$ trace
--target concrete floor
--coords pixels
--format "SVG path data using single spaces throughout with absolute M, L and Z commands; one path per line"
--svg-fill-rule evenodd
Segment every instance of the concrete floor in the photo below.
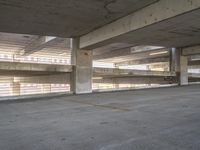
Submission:
M 107 93 L 62 97 L 49 99 L 47 100 L 43 99 L 39 100 L 11 102 L 7 103 L 0 103 L 0 150 L 138 150 L 200 150 L 200 85 L 180 87 L 142 90 L 134 91 L 127 91 L 112 93 Z

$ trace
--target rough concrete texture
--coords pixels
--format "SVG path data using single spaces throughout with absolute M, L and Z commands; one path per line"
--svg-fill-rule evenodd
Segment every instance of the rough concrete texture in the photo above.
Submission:
M 159 0 L 83 0 L 48 0 L 36 1 L 24 0 L 19 2 L 18 0 L 0 0 L 0 31 L 5 32 L 24 33 L 36 35 L 51 35 L 67 37 L 75 37 L 80 35 L 85 34 L 99 27 L 111 22 L 128 14 L 151 4 Z
M 137 149 L 142 150 L 200 150 L 200 93 L 200 84 L 191 86 L 167 88 L 120 92 L 85 95 L 61 97 L 49 99 L 45 99 L 26 101 L 19 101 L 4 103 L 0 103 L 0 149 L 3 150 L 133 150 Z
M 199 0 L 181 0 L 181 4 L 179 0 L 159 0 L 158 2 L 151 5 L 128 15 L 109 24 L 107 24 L 87 34 L 80 37 L 80 49 L 93 49 L 110 44 L 115 43 L 125 43 L 132 44 L 132 46 L 145 45 L 150 45 L 168 47 L 185 47 L 193 45 L 198 45 L 199 42 L 197 38 L 199 35 L 199 26 L 200 2 Z

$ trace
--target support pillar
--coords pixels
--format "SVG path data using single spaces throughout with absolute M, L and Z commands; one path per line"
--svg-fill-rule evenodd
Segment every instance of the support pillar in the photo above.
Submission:
M 75 93 L 76 94 L 88 93 L 92 93 L 92 55 L 92 50 L 81 50 L 79 47 L 79 38 L 75 38 L 71 40 L 71 46 L 72 50 L 71 59 L 71 63 L 73 66 L 73 71 L 71 74 L 70 80 L 71 82 L 70 87 L 71 91 Z
M 182 49 L 178 49 L 172 48 L 172 49 L 170 53 L 170 70 L 171 72 L 175 72 L 177 74 L 178 82 L 179 85 L 188 85 L 188 60 L 187 56 L 183 56 L 182 53 Z
M 170 50 L 169 65 L 169 70 L 174 73 L 176 72 L 177 74 L 179 71 L 179 61 L 180 57 L 179 59 L 180 54 L 180 50 L 176 49 L 177 48 L 173 48 Z
M 11 90 L 12 93 L 12 96 L 20 96 L 20 82 L 12 82 L 11 87 L 12 92 Z
M 180 85 L 188 85 L 188 60 L 187 56 L 182 56 L 181 54 L 180 59 L 180 83 L 179 81 Z

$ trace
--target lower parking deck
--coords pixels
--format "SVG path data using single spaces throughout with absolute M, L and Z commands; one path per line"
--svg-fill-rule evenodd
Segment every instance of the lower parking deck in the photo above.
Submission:
M 98 93 L 85 95 L 69 96 L 63 96 L 51 98 L 46 98 L 26 100 L 21 100 L 5 102 L 0 102 L 0 150 L 136 150 L 200 150 L 200 85 L 193 85 L 191 86 L 175 87 L 129 91 L 105 93 Z

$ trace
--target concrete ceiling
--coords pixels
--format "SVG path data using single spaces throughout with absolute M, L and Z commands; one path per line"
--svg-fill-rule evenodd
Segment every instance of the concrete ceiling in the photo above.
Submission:
M 156 52 L 157 53 L 165 51 L 168 51 L 164 49 L 162 49 L 153 51 L 151 50 L 142 52 L 132 53 L 131 55 L 131 53 L 128 55 L 117 56 L 110 58 L 104 58 L 97 60 L 100 62 L 116 63 L 121 62 L 133 60 L 139 60 L 143 59 L 154 58 L 167 57 L 169 56 L 169 52 L 161 54 L 151 55 L 151 54 Z
M 197 9 L 197 10 L 172 18 L 168 20 L 163 21 L 157 24 L 154 24 L 145 28 L 143 28 L 119 38 L 118 40 L 121 42 L 126 42 L 130 44 L 134 44 L 135 46 L 140 45 L 150 45 L 168 47 L 184 47 L 189 46 L 196 45 L 200 43 L 200 9 Z
M 113 43 L 122 43 L 134 46 L 146 45 L 159 46 L 170 48 L 171 47 L 185 47 L 189 46 L 198 45 L 200 42 L 200 9 L 196 9 L 196 10 L 177 16 L 157 23 L 141 28 L 138 29 L 128 33 L 117 36 L 96 44 L 96 46 L 91 46 L 87 49 L 93 49 L 93 48 L 97 49 L 100 47 L 105 45 L 109 45 Z
M 97 55 L 112 51 L 126 48 L 132 47 L 133 44 L 121 43 L 111 43 L 113 44 L 106 45 L 102 47 L 97 48 L 93 50 L 93 55 Z
M 70 37 L 79 36 L 87 33 L 95 29 L 113 21 L 128 14 L 144 7 L 159 0 L 39 0 L 4 0 L 0 0 L 0 32 L 17 33 L 26 34 L 41 35 L 45 35 L 65 37 Z

